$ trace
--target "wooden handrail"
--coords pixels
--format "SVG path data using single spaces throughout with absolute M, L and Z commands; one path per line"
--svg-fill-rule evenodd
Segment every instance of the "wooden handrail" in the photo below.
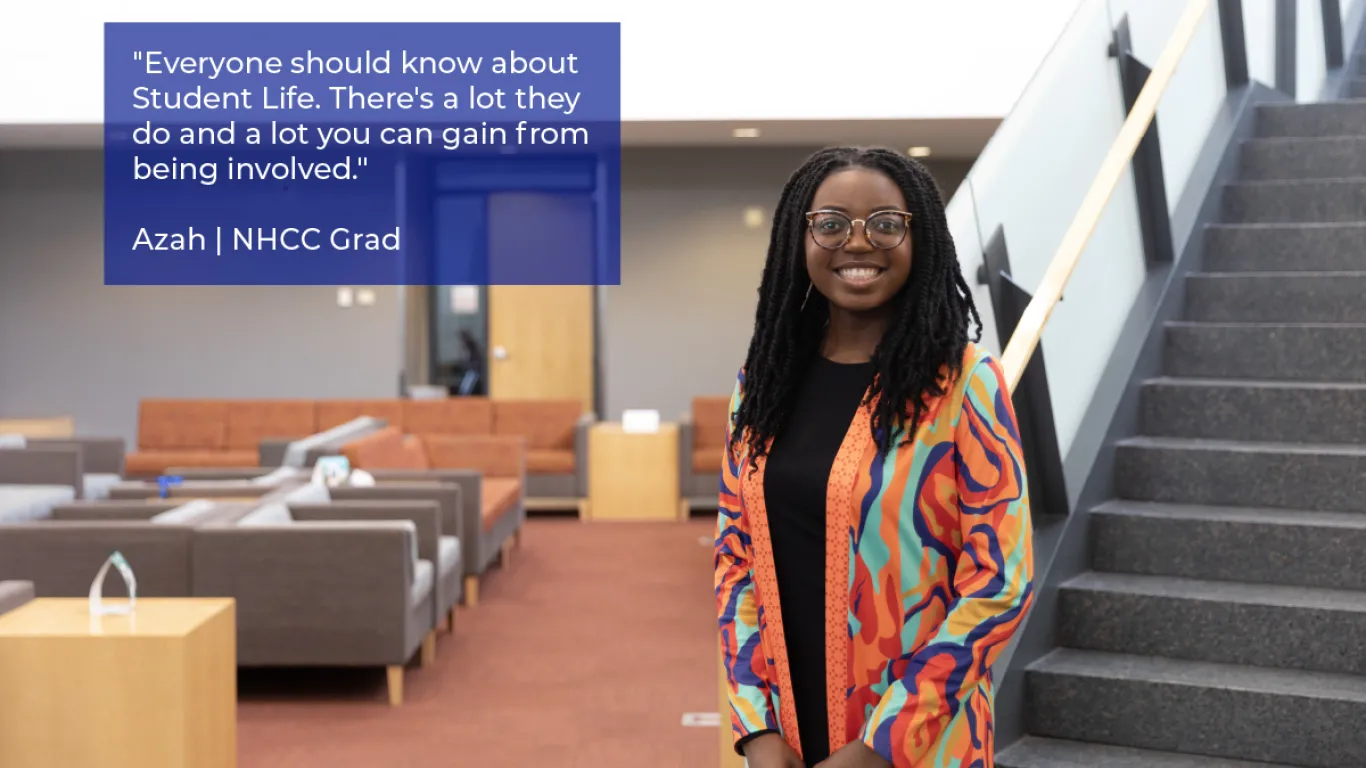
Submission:
M 1123 176 L 1155 115 L 1157 107 L 1210 4 L 1210 0 L 1191 0 L 1136 100 L 1062 240 L 1033 298 L 1024 312 L 1003 353 L 1001 363 L 1009 390 L 1014 391 L 1030 358 L 1037 347 L 1043 331 L 1120 180 Z

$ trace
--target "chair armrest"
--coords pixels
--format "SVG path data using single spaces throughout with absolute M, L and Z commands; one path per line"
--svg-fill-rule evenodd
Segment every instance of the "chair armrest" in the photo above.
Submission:
M 592 425 L 597 422 L 597 415 L 591 412 L 582 415 L 576 423 L 574 433 L 575 471 L 575 484 L 577 495 L 581 498 L 587 498 L 588 492 L 589 446 L 590 442 L 589 435 Z
M 147 521 L 158 514 L 181 506 L 182 501 L 162 500 L 102 500 L 60 505 L 51 509 L 51 519 L 58 521 Z
M 125 444 L 121 438 L 105 437 L 76 437 L 74 438 L 33 438 L 28 440 L 29 447 L 38 448 L 73 448 L 82 452 L 83 473 L 115 474 L 122 476 L 124 470 Z
M 344 486 L 328 489 L 334 502 L 351 501 L 391 503 L 397 501 L 435 502 L 438 506 L 440 519 L 439 535 L 464 536 L 463 525 L 464 515 L 462 490 L 458 482 L 451 481 L 441 482 L 394 480 L 387 480 L 368 487 Z M 478 486 L 479 477 L 476 473 L 465 477 L 471 477 L 470 484 Z
M 261 468 L 271 468 L 283 466 L 287 449 L 294 440 L 286 438 L 267 438 L 260 441 L 258 445 L 258 460 Z
M 678 437 L 679 441 L 678 458 L 679 464 L 678 468 L 680 485 L 686 497 L 690 484 L 689 479 L 691 475 L 692 457 L 694 446 L 694 423 L 690 413 L 686 413 L 680 416 L 678 423 Z
M 436 481 L 457 486 L 459 490 L 458 516 L 453 519 L 448 512 L 442 521 L 442 531 L 459 536 L 465 546 L 475 547 L 482 532 L 482 474 L 476 470 L 460 469 L 444 469 L 440 470 L 373 470 L 373 475 L 379 488 L 392 482 L 405 483 L 417 480 Z
M 178 477 L 185 481 L 251 480 L 266 474 L 273 469 L 269 466 L 247 467 L 189 467 L 171 466 L 164 471 L 164 476 Z
M 352 522 L 375 521 L 410 521 L 416 527 L 418 558 L 428 560 L 434 563 L 438 562 L 439 542 L 442 531 L 439 505 L 433 501 L 363 500 L 337 500 L 330 503 L 312 504 L 289 504 L 289 509 L 296 522 Z
M 0 614 L 6 613 L 32 600 L 35 595 L 34 583 L 30 581 L 16 581 L 0 581 Z
M 74 447 L 50 447 L 44 448 L 0 449 L 0 484 L 48 485 L 71 486 L 77 499 L 82 497 L 84 488 L 84 467 L 82 451 Z

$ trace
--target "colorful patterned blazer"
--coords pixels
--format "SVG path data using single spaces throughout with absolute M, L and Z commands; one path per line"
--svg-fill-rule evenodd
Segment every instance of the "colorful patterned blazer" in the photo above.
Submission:
M 1033 551 L 1026 479 L 1014 410 L 998 363 L 979 347 L 970 343 L 959 375 L 943 396 L 933 400 L 912 441 L 881 454 L 870 430 L 871 403 L 861 407 L 848 428 L 827 485 L 826 632 L 829 735 L 832 751 L 859 738 L 898 768 L 990 768 L 993 764 L 993 697 L 991 668 L 1033 601 Z M 734 738 L 776 729 L 795 750 L 801 752 L 764 499 L 764 458 L 751 473 L 744 441 L 728 451 L 722 471 L 715 555 L 715 587 Z M 731 400 L 732 419 L 743 395 L 743 371 Z

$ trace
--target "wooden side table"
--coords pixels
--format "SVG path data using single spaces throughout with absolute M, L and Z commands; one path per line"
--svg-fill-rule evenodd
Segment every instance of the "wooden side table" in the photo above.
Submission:
M 0 617 L 0 745 L 0 766 L 7 768 L 51 768 L 55 766 L 86 766 L 102 768 L 235 768 L 237 763 L 235 603 L 227 598 L 145 598 L 138 601 L 132 616 L 90 616 L 86 599 L 39 599 Z
M 677 520 L 680 507 L 678 429 L 676 424 L 663 422 L 654 433 L 631 433 L 624 431 L 620 423 L 605 422 L 592 425 L 589 434 L 589 502 L 581 514 L 592 520 L 642 521 Z

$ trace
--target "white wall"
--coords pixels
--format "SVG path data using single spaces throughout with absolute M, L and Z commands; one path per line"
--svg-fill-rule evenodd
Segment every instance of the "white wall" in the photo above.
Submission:
M 691 0 L 675 10 L 640 0 L 524 0 L 515 4 L 389 0 L 383 3 L 355 0 L 240 0 L 230 3 L 194 3 L 181 0 L 72 0 L 68 2 L 10 2 L 0 18 L 0 123 L 99 123 L 102 119 L 102 22 L 111 21 L 620 21 L 623 25 L 623 120 L 936 118 L 941 117 L 1000 117 L 1007 112 L 1055 39 L 1079 0 L 899 0 L 851 0 L 833 5 L 776 0 Z M 870 92 L 890 92 L 890 98 L 866 98 Z

